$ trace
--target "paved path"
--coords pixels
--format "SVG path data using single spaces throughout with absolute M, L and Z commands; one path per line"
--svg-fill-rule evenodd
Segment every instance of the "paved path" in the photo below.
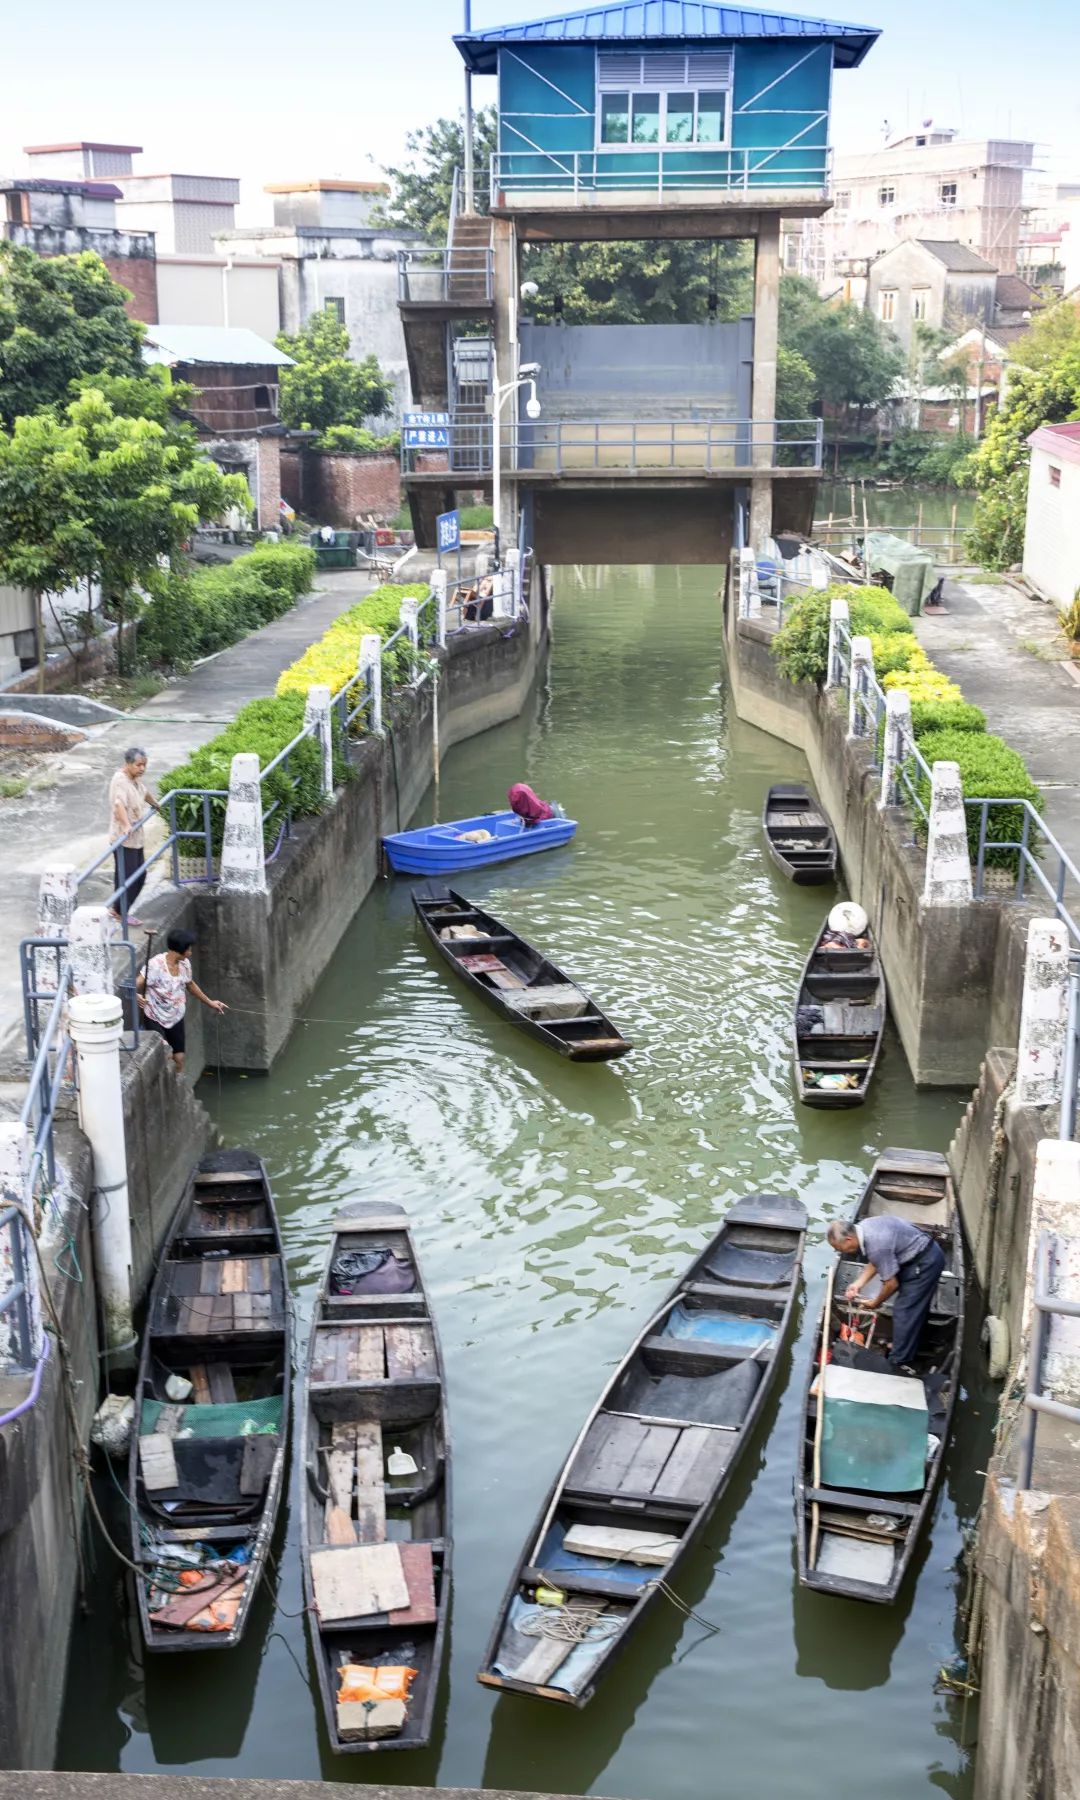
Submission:
M 985 710 L 989 727 L 1020 753 L 1044 796 L 1043 816 L 1076 867 L 1080 870 L 1080 686 L 1060 659 L 1061 643 L 1054 606 L 1032 599 L 1010 584 L 983 584 L 969 578 L 945 582 L 946 613 L 916 620 L 917 635 L 935 665 L 961 686 L 965 698 Z M 1073 885 L 1072 900 L 1080 899 Z
M 188 1777 L 167 1773 L 143 1776 L 97 1773 L 0 1771 L 0 1800 L 559 1800 L 559 1797 L 483 1789 L 403 1787 L 316 1781 L 281 1781 L 273 1779 Z
M 0 799 L 0 864 L 4 905 L 0 914 L 0 1059 L 9 1057 L 23 1026 L 18 957 L 18 942 L 35 931 L 39 875 L 50 864 L 70 862 L 83 869 L 108 843 L 107 781 L 121 762 L 123 749 L 134 742 L 146 748 L 149 756 L 148 780 L 153 789 L 159 777 L 216 734 L 247 701 L 272 693 L 279 674 L 344 610 L 376 585 L 365 572 L 320 573 L 319 586 L 282 617 L 201 665 L 72 751 L 40 759 L 50 785 L 35 789 L 22 799 Z M 82 890 L 83 901 L 102 902 L 113 889 L 111 860 Z M 169 859 L 162 858 L 151 880 L 167 880 Z

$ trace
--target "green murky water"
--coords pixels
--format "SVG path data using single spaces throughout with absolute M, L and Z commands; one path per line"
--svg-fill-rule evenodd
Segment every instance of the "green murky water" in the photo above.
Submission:
M 975 1391 L 963 1407 L 933 1530 L 899 1606 L 889 1611 L 802 1593 L 794 1584 L 791 1500 L 798 1399 L 822 1287 L 824 1224 L 856 1196 L 872 1156 L 887 1143 L 944 1148 L 959 1114 L 959 1097 L 916 1093 L 891 1032 L 870 1103 L 845 1115 L 794 1106 L 786 1037 L 797 974 L 827 897 L 786 885 L 762 854 L 759 810 L 770 781 L 804 773 L 800 756 L 736 720 L 725 689 L 717 570 L 560 570 L 550 672 L 521 719 L 454 750 L 443 767 L 441 816 L 456 817 L 496 804 L 516 776 L 560 800 L 582 824 L 572 847 L 471 879 L 468 889 L 586 982 L 638 1047 L 614 1066 L 566 1067 L 466 997 L 416 936 L 406 880 L 379 886 L 364 904 L 272 1077 L 203 1081 L 203 1095 L 229 1141 L 257 1148 L 270 1165 L 282 1214 L 302 1329 L 331 1214 L 340 1198 L 389 1196 L 412 1212 L 447 1356 L 455 1461 L 455 1584 L 449 1664 L 428 1752 L 334 1761 L 318 1728 L 300 1601 L 293 1509 L 280 1536 L 279 1612 L 264 1590 L 242 1648 L 223 1657 L 142 1659 L 119 1579 L 100 1552 L 91 1619 L 75 1635 L 61 1756 L 64 1767 L 498 1786 L 672 1800 L 715 1794 L 809 1800 L 911 1800 L 932 1790 L 968 1797 L 971 1720 L 932 1691 L 939 1664 L 953 1652 L 962 1530 L 975 1513 L 990 1405 Z M 473 1677 L 515 1552 L 605 1373 L 733 1198 L 760 1186 L 797 1190 L 814 1220 L 804 1300 L 775 1401 L 680 1584 L 685 1600 L 720 1630 L 712 1636 L 671 1609 L 657 1612 L 582 1715 L 480 1689 Z

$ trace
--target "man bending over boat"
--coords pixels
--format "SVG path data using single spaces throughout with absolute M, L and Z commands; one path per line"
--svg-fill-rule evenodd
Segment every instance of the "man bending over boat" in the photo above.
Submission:
M 914 1375 L 913 1365 L 945 1262 L 944 1253 L 934 1239 L 905 1219 L 888 1214 L 851 1223 L 834 1222 L 828 1229 L 828 1241 L 834 1250 L 845 1256 L 864 1256 L 868 1261 L 860 1274 L 845 1290 L 845 1299 L 875 1311 L 893 1295 L 893 1339 L 888 1361 L 899 1374 Z M 864 1287 L 877 1277 L 881 1285 L 873 1298 L 860 1298 Z

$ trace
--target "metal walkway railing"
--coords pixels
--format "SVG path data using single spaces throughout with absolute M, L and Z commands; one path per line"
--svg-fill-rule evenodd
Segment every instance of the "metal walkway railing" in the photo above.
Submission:
M 1025 1410 L 1019 1452 L 1018 1487 L 1022 1491 L 1031 1487 L 1039 1413 L 1047 1414 L 1080 1426 L 1080 1407 L 1043 1394 L 1044 1364 L 1048 1319 L 1052 1314 L 1064 1318 L 1080 1319 L 1080 1302 L 1057 1297 L 1050 1291 L 1055 1241 L 1053 1233 L 1043 1229 L 1039 1234 L 1034 1268 L 1033 1316 L 1024 1401 Z

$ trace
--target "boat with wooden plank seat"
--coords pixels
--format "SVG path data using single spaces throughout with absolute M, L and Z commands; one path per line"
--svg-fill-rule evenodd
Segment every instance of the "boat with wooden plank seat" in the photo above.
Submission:
M 809 1106 L 829 1110 L 863 1104 L 880 1056 L 886 1017 L 886 989 L 878 953 L 869 924 L 859 937 L 846 943 L 839 941 L 844 935 L 831 930 L 827 918 L 806 961 L 798 991 L 793 1026 L 794 1073 L 799 1101 Z
M 677 1580 L 679 1568 L 731 1478 L 773 1386 L 798 1290 L 807 1219 L 804 1207 L 790 1195 L 756 1194 L 734 1203 L 713 1239 L 640 1332 L 582 1429 L 542 1508 L 514 1571 L 479 1672 L 483 1684 L 582 1708 L 661 1590 Z
M 197 1164 L 174 1221 L 150 1295 L 135 1397 L 136 1438 L 128 1469 L 134 1559 L 145 1572 L 135 1587 L 144 1640 L 152 1651 L 174 1652 L 230 1648 L 242 1637 L 273 1534 L 284 1481 L 291 1363 L 291 1317 L 282 1244 L 268 1177 L 261 1159 L 246 1150 L 212 1152 Z
M 824 810 L 803 783 L 774 784 L 768 791 L 763 809 L 763 826 L 768 850 L 774 861 L 784 874 L 798 885 L 817 885 L 835 879 L 838 855 L 836 835 Z
M 890 1214 L 909 1220 L 940 1244 L 946 1259 L 914 1365 L 915 1376 L 898 1375 L 885 1358 L 892 1341 L 892 1300 L 870 1313 L 857 1314 L 860 1337 L 869 1338 L 869 1320 L 876 1321 L 870 1343 L 841 1339 L 842 1328 L 851 1329 L 852 1309 L 842 1296 L 866 1263 L 839 1255 L 832 1266 L 803 1402 L 799 1460 L 795 1489 L 799 1580 L 804 1587 L 885 1604 L 895 1600 L 928 1521 L 949 1435 L 959 1385 L 964 1303 L 964 1263 L 959 1214 L 945 1157 L 933 1152 L 889 1148 L 877 1160 L 859 1202 L 856 1220 Z M 823 1347 L 826 1355 L 823 1406 L 819 1414 Z
M 382 843 L 393 872 L 427 876 L 457 874 L 464 870 L 496 864 L 562 846 L 571 840 L 577 831 L 577 822 L 557 816 L 527 826 L 518 814 L 508 809 L 443 824 L 437 824 L 383 837 Z
M 464 896 L 438 884 L 428 883 L 412 892 L 416 914 L 435 948 L 456 973 L 503 1018 L 564 1057 L 577 1061 L 608 1061 L 624 1055 L 633 1047 L 579 985 L 490 913 L 472 905 Z
M 301 1399 L 305 1447 L 299 1522 L 304 1589 L 323 1710 L 335 1753 L 418 1748 L 428 1742 L 444 1652 L 451 1580 L 451 1517 L 449 1443 L 441 1351 L 406 1215 L 391 1203 L 355 1203 L 338 1212 L 316 1302 Z

